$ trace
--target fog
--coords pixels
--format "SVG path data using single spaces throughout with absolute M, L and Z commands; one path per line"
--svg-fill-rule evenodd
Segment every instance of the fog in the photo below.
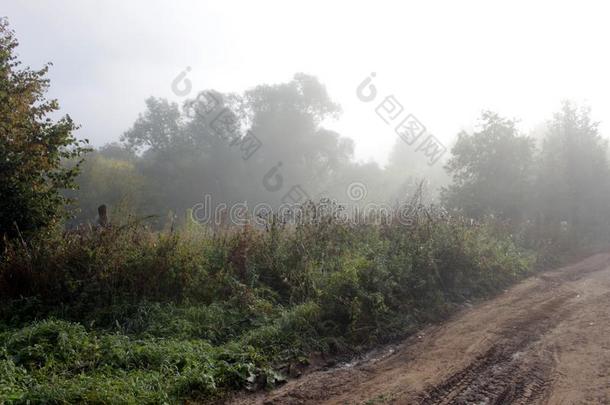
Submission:
M 118 139 L 144 109 L 144 100 L 151 95 L 181 102 L 184 98 L 171 93 L 171 81 L 187 67 L 192 67 L 188 76 L 195 91 L 211 88 L 224 92 L 241 92 L 258 85 L 288 82 L 299 71 L 315 76 L 328 87 L 329 95 L 344 108 L 341 117 L 327 126 L 355 141 L 355 159 L 385 164 L 395 140 L 394 132 L 379 121 L 370 107 L 356 99 L 353 89 L 373 71 L 381 92 L 395 95 L 407 110 L 419 118 L 433 134 L 448 144 L 462 128 L 470 128 L 481 110 L 490 109 L 508 117 L 518 118 L 527 133 L 546 121 L 565 98 L 594 106 L 593 117 L 607 125 L 610 108 L 608 72 L 610 63 L 604 50 L 610 29 L 605 22 L 605 3 L 535 2 L 520 1 L 493 5 L 483 1 L 449 2 L 309 2 L 306 7 L 279 1 L 248 2 L 146 1 L 121 2 L 63 1 L 48 3 L 40 1 L 4 2 L 2 14 L 10 16 L 12 27 L 20 34 L 20 58 L 33 68 L 52 60 L 54 64 L 49 75 L 52 81 L 51 94 L 60 99 L 63 112 L 70 113 L 82 127 L 79 134 L 90 139 L 96 147 Z
M 94 220 L 98 204 L 109 204 L 115 216 L 124 211 L 137 215 L 180 217 L 209 200 L 213 206 L 264 203 L 274 207 L 286 202 L 331 199 L 343 204 L 399 203 L 419 194 L 423 200 L 478 218 L 491 214 L 520 221 L 546 217 L 544 200 L 566 207 L 553 212 L 554 221 L 576 221 L 577 212 L 598 212 L 607 156 L 604 135 L 610 104 L 607 56 L 602 50 L 610 28 L 603 22 L 604 6 L 549 2 L 495 5 L 479 2 L 341 4 L 318 2 L 297 6 L 280 2 L 247 3 L 155 2 L 104 3 L 59 1 L 52 4 L 33 1 L 7 4 L 4 11 L 20 38 L 19 57 L 34 69 L 52 60 L 50 95 L 61 101 L 57 117 L 67 113 L 80 125 L 75 135 L 88 139 L 95 150 L 86 157 L 78 182 L 80 190 L 66 193 L 76 199 L 73 224 Z M 590 182 L 596 194 L 581 199 L 595 202 L 596 208 L 578 203 L 576 183 Z M 580 151 L 565 152 L 566 146 L 586 144 Z M 581 161 L 591 154 L 599 157 L 591 161 Z M 541 193 L 545 186 L 554 198 Z M 551 179 L 563 171 L 563 179 Z M 558 133 L 573 131 L 563 138 Z
M 107 404 L 262 403 L 609 403 L 607 334 L 610 323 L 610 95 L 607 10 L 602 2 L 378 1 L 374 2 L 190 1 L 26 1 L 4 1 L 0 16 L 0 404 L 61 403 Z

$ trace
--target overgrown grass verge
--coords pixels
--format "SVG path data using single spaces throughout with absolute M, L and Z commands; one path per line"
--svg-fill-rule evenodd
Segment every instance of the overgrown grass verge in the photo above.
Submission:
M 332 354 L 353 352 L 398 338 L 422 323 L 438 319 L 463 301 L 492 295 L 533 271 L 536 255 L 515 245 L 514 237 L 490 224 L 475 224 L 428 209 L 420 211 L 408 227 L 395 221 L 379 224 L 374 221 L 346 222 L 333 215 L 315 216 L 292 227 L 273 220 L 266 229 L 242 228 L 214 232 L 200 229 L 155 233 L 133 224 L 100 231 L 69 233 L 9 246 L 0 264 L 0 403 L 175 403 L 187 398 L 205 400 L 221 396 L 232 390 L 272 388 L 313 352 Z

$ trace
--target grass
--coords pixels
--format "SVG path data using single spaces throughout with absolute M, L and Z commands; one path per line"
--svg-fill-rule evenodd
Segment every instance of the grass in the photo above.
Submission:
M 270 388 L 282 382 L 292 366 L 305 363 L 313 352 L 331 355 L 354 353 L 404 336 L 423 323 L 441 319 L 463 301 L 492 295 L 533 271 L 537 256 L 515 244 L 516 237 L 492 224 L 475 224 L 429 209 L 420 211 L 409 228 L 395 221 L 379 224 L 374 221 L 344 222 L 332 215 L 313 217 L 295 226 L 274 219 L 264 230 L 247 227 L 217 231 L 192 227 L 178 231 L 152 232 L 140 224 L 118 224 L 107 230 L 49 234 L 27 244 L 13 243 L 7 248 L 0 265 L 0 403 L 177 403 L 186 399 L 211 400 L 234 390 Z

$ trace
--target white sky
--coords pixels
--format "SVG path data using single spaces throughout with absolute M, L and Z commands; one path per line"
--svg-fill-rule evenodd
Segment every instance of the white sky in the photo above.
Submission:
M 384 162 L 397 135 L 374 112 L 374 105 L 361 103 L 355 96 L 356 86 L 371 72 L 377 72 L 375 83 L 381 96 L 393 94 L 404 107 L 420 119 L 431 133 L 447 143 L 460 129 L 471 127 L 483 109 L 492 109 L 504 115 L 521 119 L 521 127 L 527 132 L 550 117 L 564 98 L 591 105 L 595 119 L 602 121 L 602 131 L 610 126 L 610 55 L 608 48 L 610 7 L 607 2 L 515 1 L 367 1 L 212 1 L 3 1 L 0 13 L 8 18 L 20 41 L 19 57 L 34 69 L 51 60 L 51 96 L 59 98 L 62 108 L 83 126 L 78 135 L 89 138 L 98 146 L 118 138 L 144 108 L 144 99 L 152 95 L 182 101 L 171 90 L 171 82 L 187 65 L 192 68 L 188 76 L 195 90 L 213 88 L 223 91 L 240 91 L 262 83 L 275 83 L 289 80 L 297 71 L 315 75 L 326 85 L 332 97 L 343 106 L 344 115 L 329 126 L 357 141 L 356 158 Z

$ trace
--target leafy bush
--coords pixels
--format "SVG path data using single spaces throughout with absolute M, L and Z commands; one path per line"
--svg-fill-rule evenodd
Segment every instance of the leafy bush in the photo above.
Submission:
M 5 238 L 28 238 L 35 233 L 45 228 L 54 226 L 64 214 L 63 207 L 66 201 L 59 190 L 73 187 L 75 178 L 78 173 L 80 159 L 89 149 L 83 146 L 88 142 L 77 141 L 72 133 L 77 127 L 68 115 L 55 122 L 49 117 L 59 109 L 58 100 L 48 100 L 45 95 L 49 87 L 49 81 L 46 77 L 49 65 L 39 70 L 33 70 L 28 67 L 21 67 L 15 51 L 18 43 L 13 31 L 9 27 L 6 18 L 0 18 L 0 179 L 0 245 L 2 249 Z M 63 159 L 72 159 L 77 163 L 71 167 L 62 166 Z
M 292 226 L 273 219 L 265 230 L 246 227 L 213 232 L 207 229 L 153 232 L 134 222 L 99 230 L 81 230 L 33 240 L 27 244 L 10 242 L 0 265 L 0 398 L 7 402 L 164 403 L 190 398 L 211 398 L 236 389 L 259 389 L 280 383 L 293 365 L 303 363 L 311 353 L 350 353 L 409 334 L 422 323 L 440 319 L 461 302 L 490 295 L 528 274 L 534 267 L 535 255 L 518 247 L 511 236 L 492 223 L 477 223 L 449 217 L 438 210 L 419 207 L 411 227 L 390 221 L 379 224 L 374 221 L 346 222 L 332 215 L 316 216 Z

